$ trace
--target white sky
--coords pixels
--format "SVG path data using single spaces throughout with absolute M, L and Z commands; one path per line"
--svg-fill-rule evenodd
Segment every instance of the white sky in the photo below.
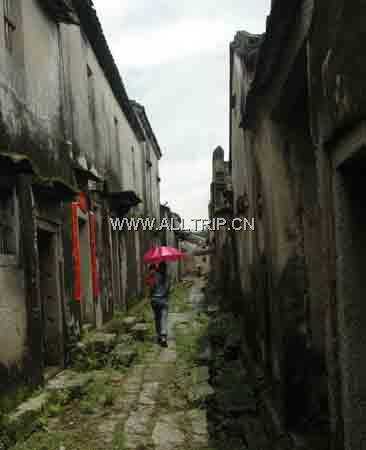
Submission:
M 144 104 L 163 152 L 163 158 L 160 166 L 162 182 L 161 202 L 166 203 L 188 222 L 192 219 L 206 218 L 208 214 L 209 191 L 211 180 L 211 155 L 216 146 L 221 145 L 227 152 L 229 135 L 229 45 L 238 29 L 256 33 L 263 32 L 271 0 L 94 0 L 101 21 L 111 49 L 119 68 L 130 98 Z

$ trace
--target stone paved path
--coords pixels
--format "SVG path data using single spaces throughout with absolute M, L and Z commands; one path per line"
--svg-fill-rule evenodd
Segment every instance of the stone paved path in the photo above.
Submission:
M 132 394 L 131 399 L 132 407 L 124 426 L 127 449 L 141 449 L 150 446 L 156 450 L 184 450 L 191 448 L 198 450 L 208 448 L 207 414 L 205 410 L 195 409 L 187 409 L 186 403 L 179 398 L 174 398 L 176 391 L 170 389 L 177 379 L 177 352 L 175 336 L 175 328 L 191 323 L 203 297 L 200 283 L 196 282 L 190 290 L 188 301 L 192 306 L 192 312 L 172 312 L 169 316 L 169 348 L 161 349 L 157 347 L 150 351 L 146 357 L 144 365 L 137 367 L 129 377 L 125 390 Z

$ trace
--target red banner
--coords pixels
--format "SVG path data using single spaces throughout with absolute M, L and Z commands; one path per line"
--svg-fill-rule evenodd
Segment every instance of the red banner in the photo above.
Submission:
M 78 212 L 79 204 L 73 201 L 72 206 L 72 255 L 73 261 L 74 283 L 74 299 L 79 302 L 83 301 L 82 300 L 81 271 L 81 265 L 80 242 L 79 229 L 78 216 Z

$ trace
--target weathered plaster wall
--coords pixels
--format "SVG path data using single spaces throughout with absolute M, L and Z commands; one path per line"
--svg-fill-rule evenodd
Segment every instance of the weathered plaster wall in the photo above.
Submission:
M 152 193 L 151 197 L 152 199 L 151 210 L 151 214 L 156 217 L 159 222 L 160 218 L 160 182 L 159 163 L 159 159 L 155 151 L 153 149 L 150 153 L 151 161 L 152 165 L 151 170 L 151 189 Z
M 321 210 L 324 240 L 321 247 L 327 281 L 326 301 L 328 306 L 326 315 L 330 405 L 332 410 L 331 423 L 335 449 L 357 449 L 365 446 L 364 398 L 365 394 L 364 377 L 364 366 L 360 355 L 364 354 L 363 320 L 364 316 L 362 294 L 363 290 L 362 253 L 364 241 L 361 229 L 364 221 L 360 181 L 357 169 L 364 166 L 362 162 L 356 162 L 356 172 L 345 173 L 341 170 L 335 170 L 334 153 L 340 144 L 345 152 L 358 149 L 353 148 L 356 144 L 362 146 L 357 130 L 366 113 L 365 88 L 366 65 L 363 55 L 363 43 L 365 39 L 365 27 L 366 5 L 360 0 L 351 3 L 343 0 L 331 1 L 317 1 L 311 34 L 308 42 L 309 66 L 309 79 L 312 134 L 314 142 L 319 148 L 317 158 L 319 171 Z M 345 136 L 346 145 L 341 144 Z
M 8 369 L 21 369 L 26 351 L 27 325 L 25 298 L 24 274 L 22 270 L 12 265 L 7 266 L 2 264 L 0 258 L 0 284 L 1 288 L 0 299 L 0 319 L 1 323 L 0 334 L 0 365 Z
M 61 99 L 62 101 L 60 77 L 61 73 L 60 68 L 61 63 L 60 58 L 59 33 L 57 24 L 47 17 L 36 0 L 22 1 L 22 8 L 24 45 L 25 85 L 27 107 L 39 121 L 40 128 L 46 133 L 53 138 L 57 138 L 62 139 L 61 114 Z M 18 72 L 12 76 L 22 76 Z M 38 133 L 41 130 L 34 130 Z
M 269 329 L 264 330 L 261 318 L 254 323 L 257 335 L 253 345 L 267 336 L 267 353 L 271 354 L 272 377 L 281 379 L 294 416 L 318 413 L 327 414 L 326 382 L 328 381 L 328 399 L 331 411 L 330 421 L 334 448 L 362 449 L 365 441 L 364 400 L 365 395 L 363 355 L 365 345 L 362 333 L 364 312 L 362 297 L 364 289 L 362 266 L 363 246 L 362 177 L 358 171 L 366 166 L 360 157 L 348 174 L 335 168 L 334 153 L 345 135 L 348 149 L 359 142 L 359 126 L 366 114 L 365 85 L 366 65 L 364 61 L 362 47 L 365 37 L 364 23 L 366 7 L 363 2 L 304 0 L 292 12 L 293 17 L 286 18 L 287 10 L 272 18 L 266 41 L 261 50 L 262 57 L 248 108 L 246 98 L 253 73 L 245 65 L 252 56 L 235 55 L 232 59 L 231 103 L 236 103 L 231 112 L 231 155 L 235 215 L 241 214 L 237 204 L 243 195 L 247 199 L 246 214 L 257 216 L 255 235 L 235 233 L 239 270 L 244 302 L 250 294 L 255 306 L 247 312 L 255 315 L 265 307 L 264 298 L 269 298 Z M 281 2 L 273 2 L 272 9 L 281 13 Z M 304 379 L 300 385 L 294 382 L 296 372 Z M 359 148 L 365 148 L 363 137 Z M 241 123 L 247 128 L 243 134 Z
M 11 54 L 5 47 L 4 36 L 1 32 L 0 43 L 0 106 L 1 114 L 0 119 L 1 141 L 2 150 L 28 155 L 32 160 L 43 177 L 56 176 L 69 183 L 73 182 L 70 167 L 69 155 L 65 150 L 65 145 L 61 123 L 61 100 L 59 43 L 57 26 L 43 11 L 36 0 L 16 0 L 12 2 L 17 27 L 14 33 L 14 48 Z
M 21 120 L 15 121 L 14 114 L 18 105 L 25 104 L 25 78 L 24 59 L 23 36 L 21 32 L 23 26 L 21 10 L 22 3 L 18 0 L 14 0 L 14 13 L 18 19 L 16 24 L 19 29 L 19 33 L 15 34 L 14 49 L 11 55 L 5 45 L 5 37 L 4 32 L 0 33 L 0 100 L 2 114 L 1 117 L 1 132 L 5 134 L 20 134 L 21 128 Z M 4 6 L 3 0 L 0 0 L 0 7 L 2 13 Z M 18 76 L 14 76 L 14 73 L 18 73 Z
M 240 217 L 244 218 L 244 214 L 248 219 L 253 212 L 253 203 L 250 204 L 251 209 L 244 212 L 239 213 L 238 208 L 238 202 L 240 197 L 248 201 L 253 198 L 251 178 L 252 176 L 252 162 L 250 158 L 250 153 L 251 139 L 249 133 L 245 134 L 240 126 L 242 121 L 241 104 L 241 100 L 245 93 L 244 89 L 248 90 L 248 82 L 244 81 L 245 73 L 243 70 L 241 59 L 234 53 L 232 73 L 232 90 L 231 94 L 235 99 L 235 106 L 231 111 L 231 157 L 232 167 L 233 197 L 234 217 Z M 253 238 L 250 233 L 243 231 L 237 231 L 234 236 L 237 244 L 238 260 L 241 286 L 242 290 L 248 292 L 251 288 L 249 271 L 245 269 L 245 265 L 248 260 L 252 260 L 253 248 Z
M 271 102 L 258 96 L 255 105 L 256 116 L 250 127 L 243 129 L 242 125 L 245 121 L 242 112 L 252 77 L 243 60 L 234 53 L 232 64 L 232 98 L 236 98 L 231 113 L 231 154 L 235 217 L 256 218 L 256 232 L 246 231 L 233 233 L 236 244 L 237 266 L 244 305 L 247 339 L 254 358 L 266 366 L 277 385 L 273 396 L 278 398 L 277 407 L 290 422 L 298 420 L 313 408 L 317 409 L 324 396 L 323 388 L 317 388 L 325 374 L 324 363 L 325 324 L 324 319 L 324 276 L 319 248 L 321 244 L 321 232 L 315 154 L 306 123 L 288 123 L 284 118 L 277 120 L 273 118 Z M 311 386 L 314 390 L 314 396 L 308 402 L 305 391 Z M 296 108 L 307 110 L 300 96 Z M 274 84 L 276 98 L 280 100 L 279 83 Z M 312 362 L 313 374 L 305 367 Z M 274 95 L 269 88 L 266 98 Z M 301 377 L 294 381 L 300 372 Z M 301 122 L 301 114 L 297 118 Z
M 160 198 L 159 175 L 159 161 L 161 157 L 161 152 L 144 107 L 135 101 L 131 101 L 131 105 L 143 132 L 144 138 L 143 142 L 140 142 L 140 155 L 135 152 L 135 165 L 140 164 L 136 173 L 136 182 L 139 195 L 143 203 L 136 209 L 136 213 L 145 215 L 159 220 L 160 214 Z M 147 246 L 149 242 L 148 234 L 143 240 Z
M 327 1 L 317 0 L 311 35 L 309 40 L 311 88 L 312 92 L 313 132 L 315 139 L 320 142 L 329 140 L 336 131 L 350 126 L 365 116 L 366 109 L 365 90 L 366 63 L 363 57 L 363 43 L 366 37 L 366 31 L 364 25 L 366 13 L 366 4 L 361 0 L 350 2 L 345 0 Z M 333 14 L 328 14 L 331 8 Z
M 137 206 L 138 213 L 143 214 L 145 206 L 144 204 L 145 200 L 144 178 L 146 173 L 145 170 L 144 144 L 141 142 L 136 141 L 136 146 L 133 146 L 132 159 L 133 176 L 134 182 L 133 186 L 137 196 L 141 199 L 141 203 Z
M 44 177 L 56 175 L 70 182 L 70 174 L 67 163 L 67 157 L 62 156 L 63 138 L 61 123 L 61 104 L 59 47 L 57 26 L 44 13 L 35 0 L 24 1 L 14 0 L 12 4 L 17 26 L 14 36 L 14 49 L 12 54 L 5 48 L 4 33 L 0 32 L 0 150 L 24 154 L 33 159 L 37 168 Z M 12 370 L 15 365 L 20 369 L 27 352 L 26 342 L 27 324 L 24 271 L 19 262 L 11 266 L 0 266 L 0 306 L 2 326 L 0 333 L 1 348 L 0 353 L 0 364 Z M 4 4 L 1 0 L 0 8 L 1 12 Z
M 149 162 L 151 162 L 151 146 L 149 141 L 145 141 L 143 145 L 144 151 L 144 163 L 143 161 L 145 172 L 145 178 L 144 183 L 145 191 L 144 198 L 145 214 L 148 216 L 152 215 L 152 185 L 151 168 Z
M 100 176 L 108 181 L 108 186 L 111 191 L 134 191 L 143 203 L 133 209 L 130 215 L 139 215 L 143 212 L 145 198 L 144 191 L 144 152 L 143 143 L 139 141 L 116 99 L 101 67 L 85 35 L 75 26 L 62 26 L 62 40 L 64 44 L 64 56 L 66 71 L 67 88 L 70 98 L 69 104 L 72 120 L 69 124 L 70 135 L 74 156 L 83 167 L 95 171 Z M 135 297 L 141 293 L 141 249 L 144 244 L 140 241 L 141 235 L 128 231 L 127 246 L 123 254 L 124 279 L 129 287 L 124 286 L 120 301 L 125 302 L 127 297 Z M 108 266 L 111 270 L 112 265 L 117 263 L 111 258 L 108 262 Z M 103 298 L 108 299 L 111 293 L 104 292 Z M 104 274 L 105 279 L 109 277 Z
M 104 176 L 109 175 L 113 181 L 111 188 L 115 190 L 133 190 L 140 196 L 143 192 L 142 169 L 142 148 L 135 134 L 122 111 L 86 38 L 77 26 L 62 26 L 63 40 L 67 45 L 68 71 L 68 86 L 71 96 L 71 109 L 73 120 L 71 125 L 74 139 L 73 146 L 75 157 L 87 168 L 95 168 L 100 175 Z M 89 95 L 93 97 L 94 118 L 90 110 Z M 88 82 L 88 65 L 91 71 L 91 75 Z M 92 86 L 90 95 L 90 82 Z

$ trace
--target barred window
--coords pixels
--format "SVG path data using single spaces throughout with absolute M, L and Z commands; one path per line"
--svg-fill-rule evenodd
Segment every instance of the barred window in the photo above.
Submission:
M 4 25 L 5 41 L 5 45 L 6 47 L 9 52 L 13 52 L 14 44 L 14 33 L 16 29 L 15 18 L 14 20 L 13 12 L 11 6 L 13 0 L 4 0 Z
M 0 191 L 0 255 L 16 255 L 16 241 L 15 200 L 15 194 L 14 190 L 6 191 Z

